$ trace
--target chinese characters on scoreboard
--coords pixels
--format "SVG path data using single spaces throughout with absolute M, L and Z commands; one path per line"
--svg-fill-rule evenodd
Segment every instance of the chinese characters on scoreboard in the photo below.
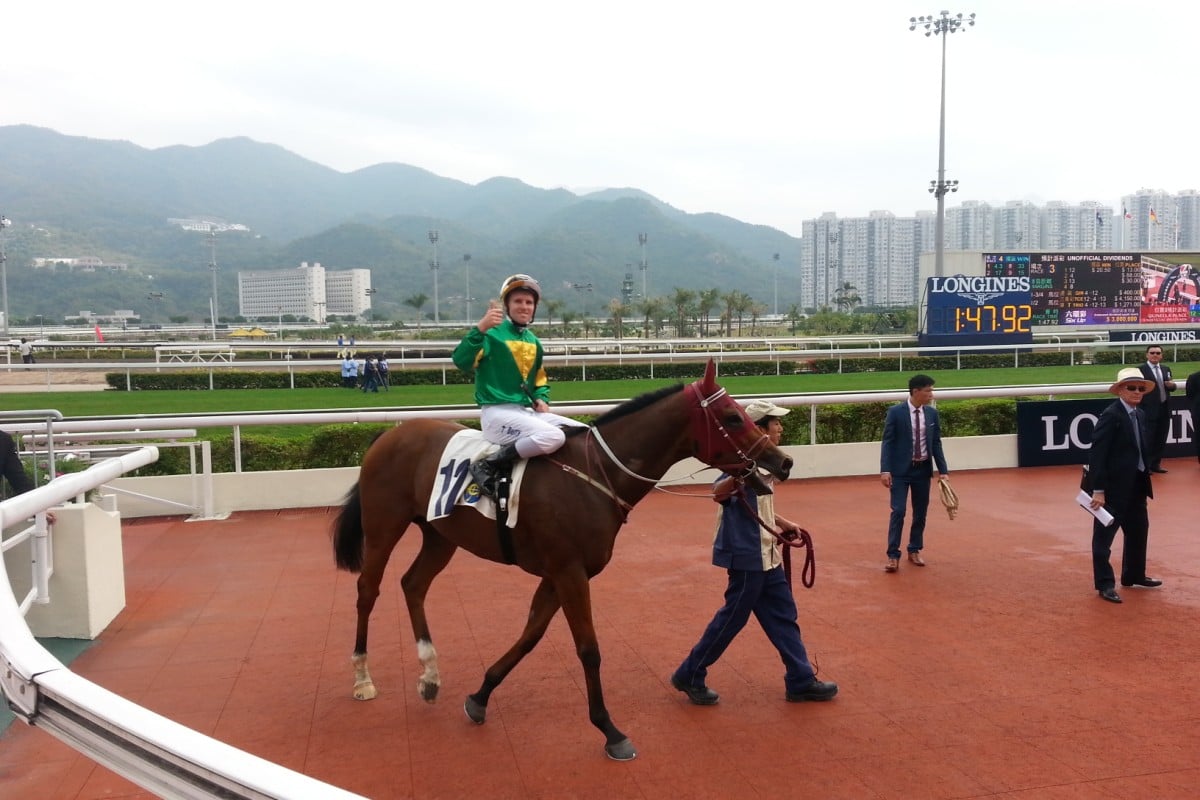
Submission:
M 1146 323 L 1172 324 L 1200 322 L 1200 254 L 1077 253 L 1046 253 L 1042 254 L 985 254 L 985 276 L 1028 276 L 1032 326 L 1053 325 L 1124 325 Z

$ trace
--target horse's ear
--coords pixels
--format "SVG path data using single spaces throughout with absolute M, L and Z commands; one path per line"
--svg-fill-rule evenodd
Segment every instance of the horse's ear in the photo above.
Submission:
M 714 360 L 710 358 L 707 363 L 704 375 L 702 381 L 702 386 L 706 392 L 712 392 L 717 389 L 716 378 L 716 368 Z

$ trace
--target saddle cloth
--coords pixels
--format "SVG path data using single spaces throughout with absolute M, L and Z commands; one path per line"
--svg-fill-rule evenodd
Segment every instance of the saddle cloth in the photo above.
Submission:
M 448 442 L 439 461 L 435 483 L 429 499 L 426 518 L 431 521 L 448 516 L 456 505 L 469 506 L 493 521 L 498 517 L 495 500 L 480 493 L 479 488 L 470 473 L 470 465 L 475 461 L 486 457 L 497 450 L 499 446 L 487 441 L 480 431 L 469 429 L 456 433 Z M 519 506 L 519 492 L 527 460 L 519 459 L 513 463 L 508 510 L 507 526 L 512 529 L 517 525 Z

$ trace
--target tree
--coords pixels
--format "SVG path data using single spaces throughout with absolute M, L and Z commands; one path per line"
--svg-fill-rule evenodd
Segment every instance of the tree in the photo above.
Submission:
M 732 321 L 736 315 L 738 325 L 738 335 L 741 335 L 744 315 L 749 312 L 753 304 L 753 298 L 743 292 L 735 290 L 722 295 L 722 299 L 725 305 L 726 336 L 732 336 Z
M 407 298 L 403 301 L 404 305 L 414 308 L 417 312 L 417 335 L 420 336 L 422 311 L 424 306 L 428 301 L 429 297 L 422 293 L 418 293 Z
M 835 292 L 835 304 L 840 312 L 847 313 L 852 313 L 855 308 L 861 304 L 861 300 L 854 285 L 848 281 L 842 283 Z
M 753 302 L 748 309 L 752 319 L 751 336 L 756 335 L 757 325 L 759 318 L 767 313 L 769 309 L 764 303 Z
M 577 312 L 565 308 L 560 314 L 560 318 L 562 322 L 562 334 L 564 338 L 568 338 L 569 325 L 577 319 Z
M 619 340 L 623 338 L 623 326 L 624 318 L 629 314 L 629 307 L 618 298 L 613 298 L 610 302 L 608 307 L 611 321 L 613 325 L 614 332 L 613 333 L 614 337 Z
M 719 289 L 714 288 L 700 290 L 698 293 L 696 308 L 700 319 L 701 331 L 702 336 L 707 336 L 709 332 L 709 328 L 708 324 L 711 311 L 719 305 L 721 301 L 721 293 Z
M 662 319 L 667 307 L 666 302 L 661 298 L 646 298 L 639 303 L 639 310 L 643 316 L 643 338 L 650 338 L 652 330 L 656 336 L 660 328 Z
M 675 287 L 671 299 L 671 303 L 675 308 L 676 328 L 676 336 L 681 339 L 687 335 L 686 320 L 692 303 L 696 297 L 696 293 L 692 290 Z
M 546 317 L 547 333 L 552 327 L 553 317 L 561 312 L 565 307 L 564 301 L 557 299 L 546 299 L 541 302 L 540 307 L 545 309 Z
M 789 307 L 786 317 L 790 324 L 790 331 L 793 336 L 796 334 L 798 325 L 803 316 L 800 310 L 799 304 L 794 303 Z

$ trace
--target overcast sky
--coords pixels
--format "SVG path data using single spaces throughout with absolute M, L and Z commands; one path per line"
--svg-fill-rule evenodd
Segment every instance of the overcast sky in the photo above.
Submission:
M 903 215 L 934 207 L 927 184 L 936 177 L 941 40 L 908 30 L 910 17 L 940 12 L 938 4 L 869 0 L 823 3 L 608 0 L 604 3 L 452 0 L 425 3 L 344 1 L 331 3 L 206 0 L 202 2 L 9 2 L 0 14 L 0 124 L 33 124 L 71 135 L 127 140 L 152 148 L 247 135 L 344 172 L 381 162 L 403 162 L 470 183 L 505 175 L 542 188 L 637 187 L 686 212 L 717 212 L 800 235 L 802 222 L 826 211 L 853 217 L 881 208 Z M 1196 31 L 1200 30 L 1200 3 L 1165 0 L 1146 5 L 1112 0 L 980 0 L 948 9 L 977 15 L 978 25 L 948 37 L 946 177 L 962 183 L 950 206 L 965 200 L 1097 201 L 1119 208 L 1121 196 L 1145 187 L 1173 192 L 1200 187 Z

